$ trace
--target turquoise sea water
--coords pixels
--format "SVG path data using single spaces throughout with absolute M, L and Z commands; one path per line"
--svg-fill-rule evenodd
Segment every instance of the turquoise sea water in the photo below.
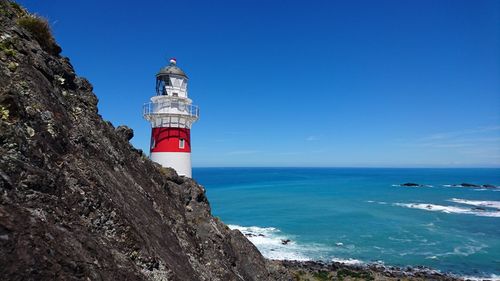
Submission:
M 248 235 L 250 239 L 267 258 L 290 259 L 335 260 L 350 263 L 367 263 L 374 262 L 397 266 L 416 266 L 421 265 L 456 274 L 471 276 L 500 276 L 500 189 L 468 188 L 451 187 L 450 185 L 463 183 L 490 184 L 500 186 L 500 169 L 400 169 L 346 168 L 194 168 L 193 177 L 206 188 L 213 213 L 233 228 L 237 228 Z M 406 182 L 413 182 L 429 185 L 421 188 L 397 186 Z M 280 242 L 285 239 L 292 240 L 286 246 Z

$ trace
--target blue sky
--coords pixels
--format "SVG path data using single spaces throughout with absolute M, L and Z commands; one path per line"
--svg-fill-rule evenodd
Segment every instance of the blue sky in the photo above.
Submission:
M 268 1 L 253 0 L 231 1 L 102 1 L 22 0 L 22 4 L 30 10 L 49 19 L 57 40 L 79 74 L 90 80 L 99 99 L 99 112 L 115 125 L 126 124 L 134 129 L 133 145 L 148 151 L 151 127 L 141 116 L 141 106 L 154 94 L 155 74 L 173 56 L 190 78 L 189 95 L 201 109 L 201 119 L 192 128 L 193 166 L 324 166 L 375 167 L 500 167 L 500 1 L 421 0 L 415 1 Z

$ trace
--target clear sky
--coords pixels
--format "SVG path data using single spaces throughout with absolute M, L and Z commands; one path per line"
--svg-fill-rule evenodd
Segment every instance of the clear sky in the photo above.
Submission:
M 115 125 L 125 124 L 134 129 L 133 145 L 148 152 L 150 137 L 150 126 L 141 116 L 142 104 L 154 95 L 156 71 L 168 63 L 168 57 L 177 57 L 178 65 L 189 75 L 189 95 L 201 109 L 201 118 L 192 128 L 193 166 L 314 166 L 419 167 L 500 167 L 500 1 L 471 0 L 357 1 L 266 1 L 262 0 L 222 1 L 111 1 L 21 0 L 21 4 L 30 10 L 49 19 L 57 40 L 79 74 L 90 80 L 99 99 L 99 112 Z

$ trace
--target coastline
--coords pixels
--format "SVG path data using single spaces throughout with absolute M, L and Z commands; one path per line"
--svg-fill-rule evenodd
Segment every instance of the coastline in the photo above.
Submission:
M 376 272 L 382 276 L 409 276 L 417 271 L 431 279 L 429 272 L 453 280 L 499 280 L 497 259 L 498 247 L 498 199 L 500 189 L 490 188 L 451 187 L 451 185 L 488 184 L 500 186 L 497 170 L 463 169 L 459 170 L 367 169 L 275 169 L 256 168 L 252 169 L 195 169 L 196 178 L 207 187 L 208 197 L 212 200 L 213 212 L 233 229 L 238 229 L 252 242 L 267 259 L 295 261 L 307 268 L 305 261 L 341 262 L 346 263 L 345 268 L 355 268 L 359 265 L 364 268 L 380 266 Z M 426 187 L 400 187 L 405 182 L 415 182 Z
M 269 263 L 283 266 L 289 271 L 296 281 L 321 280 L 371 280 L 375 281 L 382 280 L 406 280 L 410 281 L 431 280 L 448 281 L 471 280 L 499 280 L 498 278 L 458 276 L 446 273 L 442 273 L 433 269 L 419 266 L 415 267 L 407 267 L 403 268 L 388 266 L 377 264 L 348 264 L 337 262 L 309 261 L 275 260 L 269 260 Z

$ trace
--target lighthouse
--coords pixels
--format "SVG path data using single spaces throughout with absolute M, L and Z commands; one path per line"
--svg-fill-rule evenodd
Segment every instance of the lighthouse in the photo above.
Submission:
M 143 117 L 150 122 L 152 128 L 150 150 L 150 158 L 164 167 L 172 167 L 180 176 L 192 177 L 191 156 L 191 143 L 190 132 L 192 124 L 198 120 L 199 116 L 199 111 L 198 107 L 192 104 L 192 100 L 188 96 L 188 76 L 177 65 L 176 59 L 172 58 L 167 66 L 161 69 L 156 75 L 156 95 L 150 98 L 150 102 L 145 103 L 143 109 Z

